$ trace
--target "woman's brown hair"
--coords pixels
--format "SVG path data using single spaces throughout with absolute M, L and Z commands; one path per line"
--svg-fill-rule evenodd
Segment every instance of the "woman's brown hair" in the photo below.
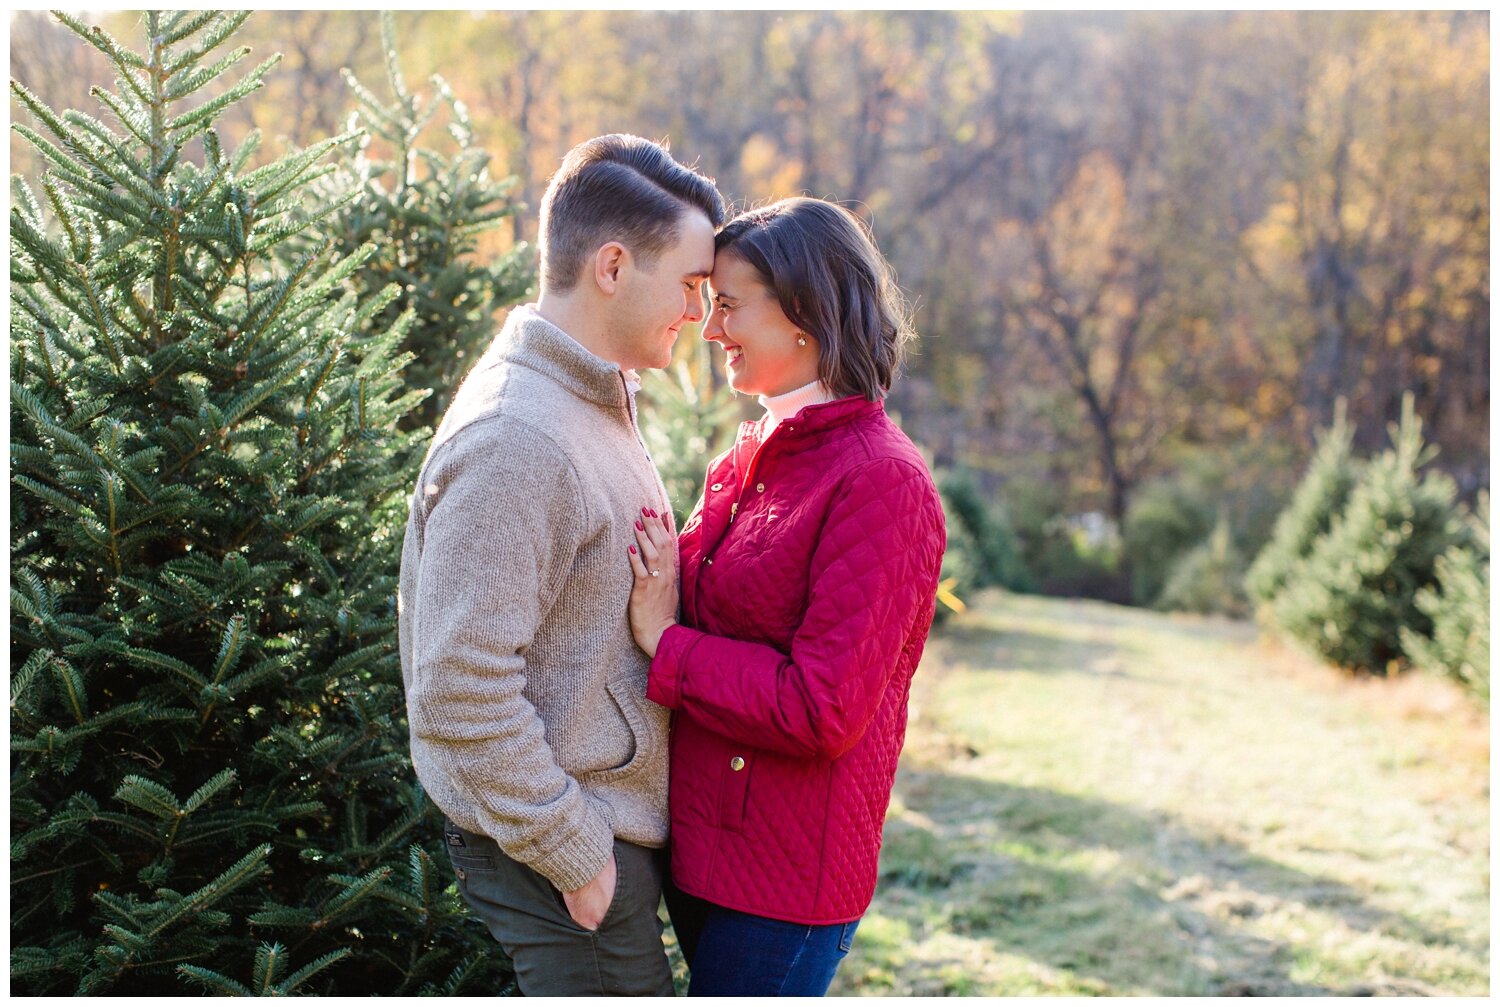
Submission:
M 905 358 L 907 344 L 914 338 L 905 301 L 888 266 L 862 222 L 842 206 L 815 198 L 793 197 L 742 213 L 724 226 L 716 237 L 716 251 L 729 251 L 752 267 L 775 295 L 786 318 L 815 339 L 819 348 L 819 379 L 838 397 L 859 395 L 876 402 L 887 394 Z

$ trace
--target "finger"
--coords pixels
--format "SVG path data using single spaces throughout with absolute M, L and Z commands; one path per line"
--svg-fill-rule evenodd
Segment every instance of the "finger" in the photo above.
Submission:
M 639 549 L 648 570 L 660 570 L 660 553 L 642 526 L 638 524 L 635 534 Z
M 638 549 L 633 549 L 628 553 L 630 563 L 634 576 L 638 581 L 649 579 L 649 574 L 643 562 Z
M 648 532 L 654 544 L 664 553 L 672 546 L 672 535 L 667 525 L 666 515 L 653 513 L 653 517 L 645 522 Z

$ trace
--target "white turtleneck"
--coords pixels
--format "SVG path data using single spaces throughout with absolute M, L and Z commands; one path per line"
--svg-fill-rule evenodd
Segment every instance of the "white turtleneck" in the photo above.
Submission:
M 766 410 L 770 420 L 765 432 L 766 437 L 783 421 L 795 415 L 804 407 L 833 401 L 835 397 L 821 381 L 816 380 L 811 383 L 777 396 L 759 396 L 759 401 Z

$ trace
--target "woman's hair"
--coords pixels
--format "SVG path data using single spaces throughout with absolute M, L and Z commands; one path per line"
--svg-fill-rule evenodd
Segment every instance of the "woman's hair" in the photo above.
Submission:
M 895 283 L 893 275 L 864 224 L 844 207 L 815 198 L 792 197 L 738 215 L 718 232 L 715 251 L 729 251 L 756 270 L 767 287 L 774 292 L 787 319 L 814 338 L 819 348 L 819 378 L 838 397 L 859 395 L 876 402 L 887 394 L 904 360 L 907 345 L 914 337 L 906 303 Z

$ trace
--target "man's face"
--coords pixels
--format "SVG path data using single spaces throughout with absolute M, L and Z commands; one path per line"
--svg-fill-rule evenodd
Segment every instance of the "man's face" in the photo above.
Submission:
M 714 266 L 714 230 L 707 216 L 696 210 L 684 211 L 677 223 L 677 240 L 644 268 L 633 257 L 629 268 L 623 271 L 612 328 L 620 365 L 625 368 L 662 368 L 669 364 L 679 329 L 686 323 L 702 321 L 705 313 L 701 288 Z

